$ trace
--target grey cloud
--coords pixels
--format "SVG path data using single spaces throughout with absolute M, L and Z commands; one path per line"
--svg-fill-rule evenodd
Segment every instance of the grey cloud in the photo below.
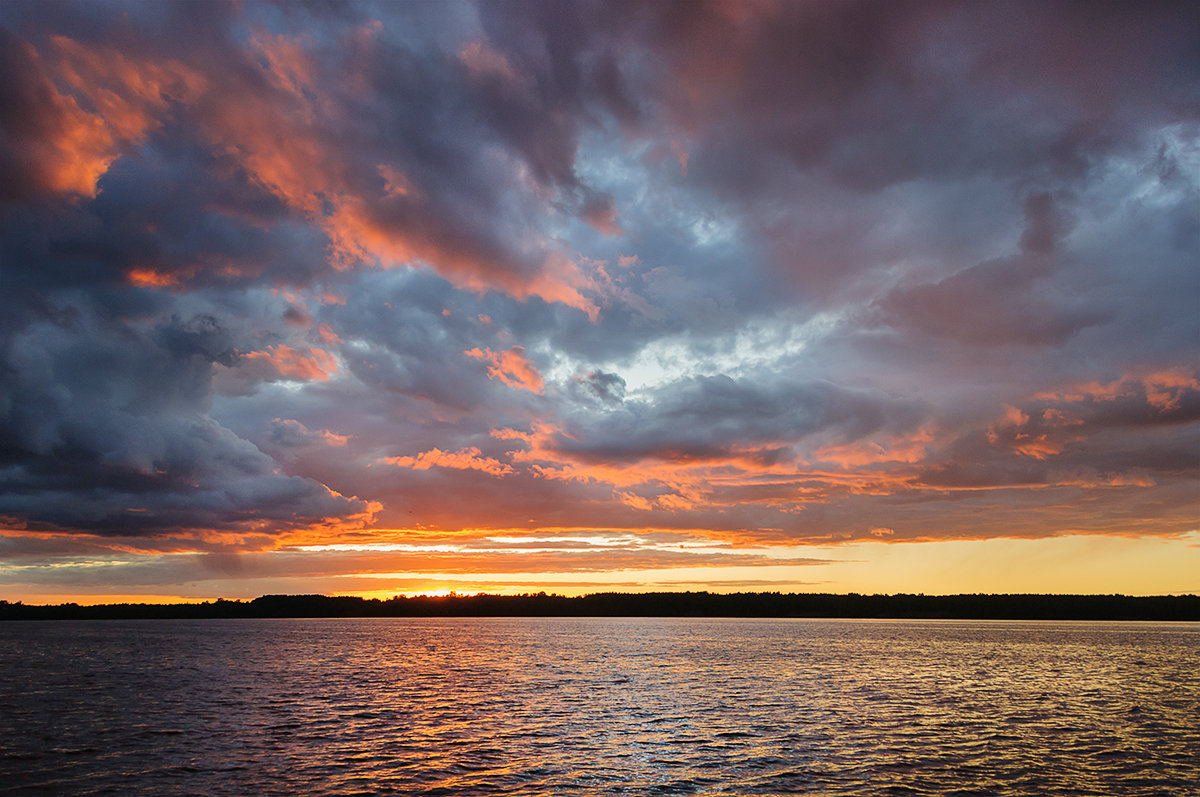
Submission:
M 314 481 L 278 474 L 275 461 L 207 416 L 213 363 L 233 357 L 229 337 L 214 318 L 170 321 L 148 335 L 128 326 L 111 324 L 83 315 L 68 326 L 34 325 L 8 343 L 6 363 L 11 379 L 6 381 L 0 418 L 0 448 L 6 467 L 0 492 L 0 513 L 23 519 L 32 526 L 90 530 L 102 534 L 160 534 L 178 529 L 238 528 L 255 518 L 268 518 L 285 527 L 363 512 L 365 504 L 336 496 Z
M 563 453 L 585 460 L 629 461 L 650 458 L 669 460 L 723 458 L 735 453 L 739 447 L 762 449 L 759 454 L 775 460 L 790 446 L 814 435 L 828 441 L 848 442 L 886 427 L 911 428 L 920 416 L 913 402 L 870 391 L 854 390 L 819 381 L 799 382 L 780 380 L 760 385 L 723 376 L 694 377 L 657 389 L 651 400 L 627 400 L 618 408 L 591 418 L 575 419 L 557 445 Z
M 1041 398 L 1022 405 L 1015 414 L 985 429 L 962 434 L 924 462 L 916 481 L 930 487 L 973 488 L 1007 487 L 1085 481 L 1118 485 L 1153 480 L 1164 485 L 1193 480 L 1200 474 L 1200 432 L 1200 391 L 1193 386 L 1174 388 L 1150 398 L 1150 391 L 1143 384 L 1121 383 L 1123 388 L 1114 395 L 1104 394 Z
M 445 280 L 423 272 L 383 272 L 360 279 L 349 294 L 345 306 L 324 307 L 319 318 L 329 320 L 350 343 L 341 350 L 353 375 L 369 386 L 463 410 L 474 408 L 491 394 L 493 388 L 477 361 L 464 355 L 465 351 L 478 347 L 487 333 L 473 302 L 457 295 Z
M 626 381 L 617 374 L 596 370 L 573 378 L 572 387 L 578 387 L 580 392 L 589 397 L 611 404 L 620 403 L 624 398 L 626 387 Z
M 878 303 L 886 322 L 928 334 L 955 339 L 977 345 L 1023 344 L 1028 345 L 1059 345 L 1081 329 L 1105 321 L 1109 313 L 1068 301 L 1049 301 L 1038 296 L 1025 259 L 1012 258 L 981 263 L 937 283 L 900 289 Z
M 976 264 L 935 283 L 898 288 L 876 304 L 887 323 L 976 345 L 1022 344 L 1029 345 L 1060 345 L 1081 329 L 1105 321 L 1110 313 L 1064 297 L 1054 296 L 1047 282 L 1061 268 L 1059 252 L 1066 229 L 1066 211 L 1047 194 L 1041 193 L 1030 196 L 1025 203 L 1025 227 L 1019 240 L 1020 254 Z
M 283 448 L 299 448 L 311 445 L 321 440 L 320 436 L 312 432 L 302 423 L 296 420 L 290 419 L 275 418 L 269 423 L 266 439 L 275 446 Z

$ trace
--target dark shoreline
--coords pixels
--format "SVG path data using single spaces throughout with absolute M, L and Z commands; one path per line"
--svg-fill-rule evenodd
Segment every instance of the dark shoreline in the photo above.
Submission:
M 398 596 L 387 600 L 312 595 L 270 595 L 247 601 L 235 600 L 171 604 L 30 605 L 0 600 L 0 620 L 159 619 L 262 618 L 573 616 L 636 617 L 755 617 L 919 619 L 1100 620 L 1200 621 L 1200 595 L 1158 596 L 1018 594 L 968 594 L 943 596 L 908 594 L 882 595 L 761 592 L 757 593 L 661 592 L 657 593 L 598 593 L 576 597 L 547 594 L 503 595 Z

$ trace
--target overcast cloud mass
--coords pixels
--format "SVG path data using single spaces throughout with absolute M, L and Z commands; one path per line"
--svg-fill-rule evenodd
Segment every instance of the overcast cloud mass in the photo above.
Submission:
M 539 572 L 582 587 L 622 572 L 658 571 L 654 585 L 706 583 L 693 568 L 742 567 L 737 585 L 822 583 L 822 558 L 794 553 L 871 542 L 1096 536 L 1200 542 L 1200 19 L 1191 3 L 605 2 L 228 3 L 4 2 L 0 19 L 0 597 L 84 593 L 212 596 L 239 578 L 246 593 L 423 588 L 439 575 L 476 575 L 482 585 L 534 583 Z

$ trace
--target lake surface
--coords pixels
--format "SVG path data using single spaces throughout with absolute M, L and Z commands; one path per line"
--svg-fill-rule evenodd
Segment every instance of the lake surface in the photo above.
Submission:
M 1159 623 L 686 619 L 403 618 L 397 619 L 15 622 L 0 624 L 0 794 L 401 794 L 408 795 L 495 794 L 1164 795 L 1200 795 L 1200 625 Z

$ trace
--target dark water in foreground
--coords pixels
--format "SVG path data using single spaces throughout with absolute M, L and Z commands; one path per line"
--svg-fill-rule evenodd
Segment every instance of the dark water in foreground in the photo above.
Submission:
M 1200 625 L 1154 623 L 491 618 L 473 619 L 112 621 L 0 624 L 0 794 L 547 794 L 1196 795 L 1200 789 Z

